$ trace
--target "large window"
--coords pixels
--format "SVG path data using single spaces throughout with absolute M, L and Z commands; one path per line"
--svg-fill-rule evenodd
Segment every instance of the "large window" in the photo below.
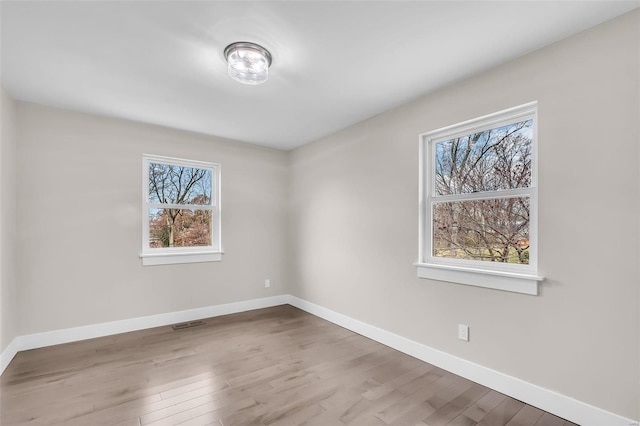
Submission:
M 220 166 L 217 164 L 148 155 L 143 155 L 143 241 L 142 253 L 143 265 L 220 261 L 222 256 L 220 241 Z
M 536 170 L 537 108 L 535 102 L 518 107 L 426 133 L 421 135 L 420 212 L 420 240 L 418 272 L 421 277 L 537 295 L 538 283 L 542 278 L 537 275 L 537 201 Z

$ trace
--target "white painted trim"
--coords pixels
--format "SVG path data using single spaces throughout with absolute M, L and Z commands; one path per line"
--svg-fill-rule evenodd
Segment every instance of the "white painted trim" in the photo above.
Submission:
M 515 398 L 583 426 L 623 426 L 638 425 L 638 420 L 634 421 L 555 392 L 430 347 L 291 295 L 280 295 L 271 297 L 237 302 L 194 309 L 72 328 L 27 335 L 16 337 L 0 355 L 0 375 L 4 371 L 16 354 L 20 351 L 161 326 L 281 305 L 288 304 L 414 357 Z
M 141 253 L 142 262 L 143 266 L 148 266 L 174 264 L 210 262 L 215 262 L 222 261 L 223 252 L 206 252 L 191 251 L 187 252 L 159 253 Z
M 430 347 L 304 300 L 294 296 L 289 296 L 289 304 L 345 328 L 419 359 L 478 383 L 583 426 L 624 426 L 637 425 L 638 422 L 601 409 L 556 392 L 505 374 Z
M 289 295 L 279 295 L 271 297 L 237 302 L 194 309 L 154 315 L 71 328 L 26 335 L 16 337 L 1 355 L 0 374 L 2 374 L 17 352 L 60 344 L 134 331 L 200 319 L 225 315 L 281 305 L 288 304 Z
M 142 153 L 142 251 L 140 255 L 143 266 L 192 263 L 221 261 L 223 252 L 221 238 L 221 164 L 215 163 L 161 156 Z M 149 247 L 149 212 L 150 208 L 169 208 L 193 210 L 211 210 L 212 220 L 210 231 L 211 235 L 211 246 L 193 247 L 153 248 Z M 150 163 L 157 163 L 190 167 L 211 171 L 211 205 L 150 203 L 149 198 L 149 167 Z
M 538 122 L 536 101 L 424 133 L 419 135 L 419 243 L 417 277 L 423 278 L 538 296 L 538 283 L 542 278 L 538 277 L 537 250 L 538 229 L 537 224 L 538 195 L 537 174 L 537 128 Z M 435 144 L 450 139 L 463 136 L 473 132 L 482 131 L 529 119 L 533 120 L 532 130 L 531 177 L 530 187 L 505 190 L 496 190 L 473 193 L 438 195 L 435 189 L 435 179 L 430 179 L 435 169 Z M 433 256 L 433 207 L 435 203 L 504 198 L 528 197 L 530 202 L 530 212 L 529 233 L 530 240 L 529 253 L 529 264 L 523 265 Z M 486 275 L 493 274 L 493 278 Z
M 0 355 L 0 375 L 6 368 L 20 350 L 22 350 L 20 344 L 21 337 L 15 337 Z
M 538 295 L 538 282 L 545 278 L 535 275 L 520 274 L 495 270 L 484 270 L 447 265 L 416 263 L 418 277 L 422 278 L 475 286 L 512 292 L 531 295 Z
M 420 134 L 421 137 L 433 139 L 440 141 L 454 138 L 464 136 L 474 131 L 478 131 L 487 130 L 511 123 L 515 120 L 522 120 L 530 116 L 532 111 L 536 111 L 537 107 L 537 100 L 524 104 L 478 117 Z

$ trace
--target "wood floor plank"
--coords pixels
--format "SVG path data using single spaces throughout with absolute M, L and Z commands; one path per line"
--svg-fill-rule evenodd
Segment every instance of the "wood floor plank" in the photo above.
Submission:
M 286 399 L 275 400 L 270 400 L 262 403 L 269 408 L 269 412 L 261 417 L 262 424 L 268 425 L 275 423 L 287 417 L 291 416 L 304 409 L 310 406 L 318 404 L 337 392 L 338 388 L 334 385 L 324 386 L 312 386 L 306 385 L 301 390 L 295 389 L 297 398 L 293 398 L 287 395 Z M 279 396 L 282 397 L 281 393 Z
M 171 426 L 181 424 L 207 424 L 219 422 L 219 420 L 230 413 L 247 409 L 248 408 L 257 406 L 257 402 L 252 397 L 248 397 L 240 400 L 228 401 L 222 403 L 219 401 L 214 401 L 194 406 L 187 405 L 183 409 L 154 421 L 150 422 L 141 421 L 141 425 L 160 426 Z
M 491 390 L 481 398 L 474 404 L 469 407 L 459 416 L 457 416 L 462 418 L 457 422 L 461 424 L 467 424 L 468 422 L 464 418 L 477 423 L 487 416 L 489 412 L 490 412 L 508 397 L 496 391 Z
M 302 425 L 307 423 L 311 420 L 325 413 L 325 411 L 320 405 L 316 404 L 312 404 L 305 407 L 270 423 L 268 423 L 272 426 L 279 426 Z
M 375 414 L 376 417 L 386 424 L 394 424 L 395 420 L 418 407 L 418 406 L 423 404 L 409 397 L 404 397 L 395 403 L 386 408 L 379 411 Z
M 426 418 L 436 411 L 434 407 L 427 401 L 425 401 L 414 406 L 410 409 L 399 416 L 393 419 L 393 426 L 413 426 L 421 422 L 421 420 Z
M 565 421 L 564 420 L 552 415 L 548 413 L 543 413 L 535 425 L 536 426 L 564 426 Z
M 384 382 L 362 394 L 362 397 L 374 402 L 375 400 L 412 381 L 423 376 L 435 368 L 432 365 L 424 363 L 387 382 Z
M 135 418 L 135 419 L 126 420 L 118 423 L 111 423 L 112 425 L 119 426 L 140 426 L 139 419 Z
M 362 377 L 357 377 L 351 376 L 346 379 L 348 380 L 341 383 L 336 393 L 323 401 L 319 404 L 327 411 L 325 412 L 337 419 L 345 412 L 348 407 L 352 407 L 362 399 L 361 394 L 374 387 L 380 384 L 371 379 L 367 379 L 359 383 L 358 379 L 362 381 Z M 326 414 L 321 417 L 327 417 Z
M 346 408 L 339 418 L 344 424 L 356 424 L 376 421 L 377 417 L 375 415 L 380 409 L 384 409 L 406 398 L 404 394 L 395 391 L 373 402 L 360 397 L 356 403 Z
M 526 405 L 507 423 L 507 426 L 518 426 L 536 424 L 544 414 L 544 411 L 534 407 Z
M 315 417 L 311 418 L 304 422 L 304 426 L 345 426 L 335 415 L 335 413 L 325 410 L 323 413 Z
M 327 426 L 438 425 L 461 426 L 525 426 L 564 425 L 565 421 L 335 325 L 285 304 L 277 307 L 206 319 L 203 325 L 183 330 L 161 327 L 27 351 L 19 352 L 0 378 L 0 424 L 7 426 L 63 425 L 70 426 L 214 425 L 219 426 L 244 425 L 271 426 L 296 425 Z
M 448 374 L 445 371 L 438 368 L 433 368 L 426 373 L 416 378 L 405 384 L 402 385 L 397 389 L 401 392 L 407 395 L 412 395 L 416 393 L 427 386 L 433 383 L 438 381 Z
M 447 424 L 447 426 L 475 426 L 479 423 L 467 416 L 463 414 L 461 414 L 453 419 L 452 421 Z
M 477 401 L 489 391 L 486 387 L 474 383 L 472 386 L 423 420 L 431 426 L 440 426 L 448 424 L 469 406 Z
M 506 398 L 480 421 L 477 426 L 504 426 L 515 416 L 517 412 L 521 410 L 525 404 L 519 401 L 510 398 Z

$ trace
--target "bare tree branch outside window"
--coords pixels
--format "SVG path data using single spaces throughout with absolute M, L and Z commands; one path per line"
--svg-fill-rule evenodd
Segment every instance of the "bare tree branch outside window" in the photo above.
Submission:
M 529 264 L 529 243 L 530 199 L 526 196 L 513 196 L 499 191 L 530 187 L 532 175 L 532 119 L 436 143 L 435 149 L 435 195 L 440 196 L 467 194 L 478 194 L 477 200 L 472 196 L 460 201 L 437 201 L 433 207 L 433 256 L 440 257 L 522 264 Z M 482 193 L 492 193 L 496 196 L 486 197 Z
M 212 241 L 211 236 L 212 211 L 201 207 L 210 205 L 212 198 L 212 175 L 211 170 L 157 163 L 149 163 L 149 204 L 168 204 L 167 208 L 149 208 L 149 244 L 150 248 L 163 247 L 181 247 L 210 246 Z M 185 209 L 184 206 L 193 206 Z

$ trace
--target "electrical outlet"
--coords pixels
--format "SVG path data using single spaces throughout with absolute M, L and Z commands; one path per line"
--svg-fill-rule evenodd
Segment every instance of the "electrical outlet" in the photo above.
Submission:
M 270 288 L 271 285 L 270 280 L 271 279 L 266 279 L 265 282 L 265 288 Z
M 458 338 L 461 340 L 469 342 L 469 328 L 468 326 L 463 324 L 459 324 L 458 327 Z

